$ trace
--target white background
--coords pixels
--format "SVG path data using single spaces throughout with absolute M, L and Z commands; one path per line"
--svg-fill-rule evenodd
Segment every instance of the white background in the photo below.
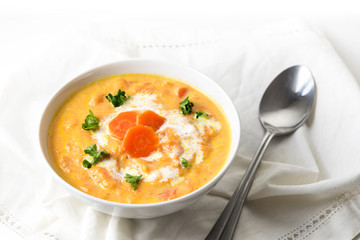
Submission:
M 6 76 L 11 73 L 23 62 L 45 50 L 56 35 L 69 28 L 94 22 L 98 23 L 115 22 L 145 26 L 149 24 L 155 25 L 192 26 L 201 26 L 210 24 L 225 25 L 230 25 L 240 29 L 249 30 L 267 23 L 292 18 L 301 18 L 313 26 L 324 32 L 357 80 L 360 80 L 360 69 L 358 65 L 360 58 L 360 6 L 355 0 L 349 1 L 321 1 L 311 0 L 299 1 L 283 0 L 261 1 L 257 0 L 239 1 L 188 0 L 176 1 L 167 0 L 141 1 L 132 0 L 122 1 L 99 1 L 89 0 L 85 1 L 67 0 L 56 1 L 36 0 L 29 1 L 13 0 L 0 0 L 0 74 Z

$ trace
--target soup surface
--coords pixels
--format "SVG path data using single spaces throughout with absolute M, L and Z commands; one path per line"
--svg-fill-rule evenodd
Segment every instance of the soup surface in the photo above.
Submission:
M 51 159 L 56 163 L 58 174 L 74 187 L 93 196 L 116 202 L 127 203 L 153 203 L 173 199 L 189 193 L 199 188 L 208 182 L 222 169 L 229 153 L 231 138 L 230 126 L 221 108 L 210 98 L 196 88 L 178 80 L 158 75 L 132 73 L 106 77 L 89 84 L 72 95 L 57 112 L 50 127 L 48 141 Z

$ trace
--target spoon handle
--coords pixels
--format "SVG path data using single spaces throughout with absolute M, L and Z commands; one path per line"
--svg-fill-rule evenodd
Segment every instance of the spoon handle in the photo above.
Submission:
M 233 234 L 235 229 L 241 212 L 254 178 L 262 157 L 266 149 L 272 138 L 275 134 L 273 132 L 267 131 L 254 157 L 244 175 L 240 183 L 235 190 L 233 194 L 225 208 L 215 224 L 207 236 L 206 240 L 228 239 L 232 239 Z

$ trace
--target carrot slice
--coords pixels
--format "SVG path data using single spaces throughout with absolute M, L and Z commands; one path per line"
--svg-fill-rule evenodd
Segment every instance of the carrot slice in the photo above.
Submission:
M 136 126 L 137 112 L 133 111 L 126 111 L 128 112 L 123 112 L 117 115 L 109 124 L 109 128 L 113 136 L 120 140 L 123 140 L 125 135 L 129 128 Z
M 132 157 L 138 158 L 141 157 L 146 157 L 150 155 L 153 151 L 157 150 L 159 144 L 159 140 L 154 131 L 151 127 L 141 125 L 137 125 L 137 126 L 130 128 L 125 136 L 123 143 L 124 148 L 127 153 Z
M 177 188 L 173 188 L 175 189 L 168 189 L 162 192 L 161 192 L 158 194 L 160 198 L 164 199 L 165 200 L 169 200 L 175 198 L 175 197 L 177 193 Z
M 165 121 L 167 119 L 163 117 L 150 110 L 147 110 L 139 115 L 138 118 L 138 124 L 151 127 L 155 131 L 157 131 L 162 125 Z
M 183 98 L 185 95 L 187 91 L 187 88 L 183 87 L 182 87 L 178 89 L 178 96 L 179 98 Z

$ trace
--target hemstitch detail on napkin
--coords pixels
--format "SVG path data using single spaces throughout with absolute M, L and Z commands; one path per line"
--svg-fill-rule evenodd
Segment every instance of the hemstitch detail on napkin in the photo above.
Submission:
M 338 196 L 331 205 L 324 209 L 320 211 L 310 219 L 303 224 L 297 228 L 282 236 L 277 239 L 279 240 L 299 240 L 308 238 L 312 234 L 323 225 L 334 215 L 346 205 L 351 202 L 354 197 L 360 193 L 360 185 L 358 185 L 355 190 L 343 194 Z
M 62 239 L 57 235 L 58 234 L 48 232 L 44 232 L 39 234 L 32 234 L 32 229 L 27 225 L 21 221 L 12 213 L 1 204 L 0 205 L 0 223 L 2 224 L 18 235 L 18 236 L 22 238 L 32 239 L 32 238 L 37 239 L 58 240 Z
M 211 38 L 208 37 L 204 39 L 183 41 L 169 40 L 171 41 L 157 41 L 139 42 L 132 39 L 124 39 L 123 37 L 110 35 L 110 33 L 98 34 L 97 37 L 101 39 L 119 44 L 130 47 L 141 48 L 139 49 L 154 48 L 188 48 L 207 45 L 217 44 L 221 42 L 228 41 L 240 41 L 246 39 L 244 38 L 250 39 L 255 36 L 264 38 L 283 37 L 290 36 L 301 33 L 309 31 L 309 27 L 301 23 L 297 23 L 295 29 L 284 29 L 277 31 L 269 31 L 263 32 L 261 28 L 256 30 L 252 32 L 241 32 L 243 31 L 235 32 L 222 32 L 221 37 L 217 36 L 218 32 L 213 34 Z
M 124 41 L 116 39 L 109 37 L 104 38 L 104 39 L 109 41 L 116 42 L 116 43 L 131 47 L 140 48 L 179 48 L 194 47 L 204 45 L 208 45 L 217 43 L 219 41 L 218 39 L 214 40 L 198 41 L 192 42 L 188 42 L 180 43 L 182 42 L 174 43 L 153 43 L 155 44 L 149 43 L 139 43 Z

